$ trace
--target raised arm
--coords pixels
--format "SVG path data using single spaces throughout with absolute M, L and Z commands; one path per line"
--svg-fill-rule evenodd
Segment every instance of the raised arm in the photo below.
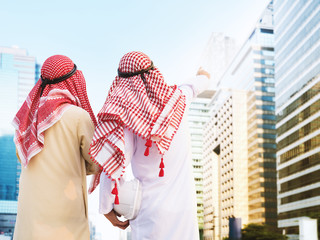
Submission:
M 209 82 L 210 76 L 210 75 L 208 72 L 201 68 L 200 67 L 195 77 L 191 78 L 187 80 L 182 84 L 179 87 L 182 91 L 186 97 L 187 101 L 187 102 L 191 102 L 193 98 L 194 98 L 202 92 L 207 89 L 208 89 L 210 81 Z

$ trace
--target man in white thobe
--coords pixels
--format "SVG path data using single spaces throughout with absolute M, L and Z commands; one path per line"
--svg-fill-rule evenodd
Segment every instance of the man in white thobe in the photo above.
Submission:
M 132 52 L 125 55 L 121 60 L 119 66 L 119 75 L 115 80 L 110 90 L 105 104 L 98 115 L 99 123 L 92 142 L 91 153 L 96 162 L 102 167 L 103 172 L 100 176 L 100 202 L 99 211 L 106 216 L 113 225 L 124 229 L 129 225 L 129 221 L 121 221 L 117 218 L 117 214 L 113 209 L 118 202 L 118 196 L 111 193 L 114 188 L 121 187 L 124 171 L 130 162 L 133 176 L 141 182 L 142 188 L 142 201 L 137 217 L 130 221 L 132 240 L 168 240 L 185 239 L 195 240 L 199 239 L 199 235 L 197 219 L 197 210 L 196 195 L 191 158 L 187 113 L 192 98 L 207 88 L 209 74 L 203 70 L 199 70 L 197 75 L 193 82 L 176 87 L 166 85 L 160 72 L 154 66 L 148 56 L 139 52 Z M 114 104 L 120 98 L 124 99 L 130 103 Z M 120 128 L 122 129 L 115 135 L 111 135 Z M 115 113 L 119 113 L 119 119 L 114 117 Z M 114 124 L 121 123 L 113 129 Z M 116 136 L 122 136 L 115 141 Z M 105 126 L 106 122 L 112 123 Z M 152 112 L 154 118 L 150 117 Z

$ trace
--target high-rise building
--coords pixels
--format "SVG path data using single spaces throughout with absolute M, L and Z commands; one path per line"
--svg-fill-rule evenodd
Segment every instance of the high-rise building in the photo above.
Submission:
M 210 111 L 209 104 L 214 93 L 214 91 L 207 90 L 202 93 L 195 99 L 191 103 L 189 109 L 188 122 L 189 120 L 189 127 L 191 138 L 191 149 L 193 169 L 194 177 L 196 186 L 197 206 L 197 214 L 199 226 L 200 235 L 202 235 L 203 229 L 203 167 L 202 163 L 203 149 L 203 130 L 204 124 L 208 122 L 211 113 Z
M 242 90 L 220 90 L 215 95 L 212 100 L 212 104 L 213 114 L 210 120 L 206 125 L 204 129 L 204 155 L 203 159 L 204 185 L 203 189 L 204 193 L 203 201 L 204 207 L 204 240 L 209 240 L 220 239 L 228 237 L 229 229 L 229 219 L 233 217 L 241 218 L 243 226 L 248 223 L 248 174 L 247 125 L 247 92 Z
M 295 0 L 291 1 L 275 0 L 274 6 L 275 36 L 275 57 L 276 75 L 275 89 L 276 93 L 277 137 L 277 152 L 278 218 L 278 226 L 291 237 L 299 234 L 299 219 L 305 216 L 320 216 L 320 2 L 316 0 Z
M 202 161 L 203 153 L 203 129 L 204 125 L 209 119 L 211 115 L 210 107 L 210 103 L 215 92 L 214 89 L 216 89 L 218 81 L 234 55 L 236 47 L 235 40 L 221 33 L 212 33 L 212 34 L 203 52 L 200 65 L 210 73 L 211 77 L 211 82 L 208 90 L 207 90 L 195 99 L 191 104 L 189 112 L 189 119 L 191 135 L 191 140 L 193 164 L 196 185 L 198 218 L 200 234 L 201 236 L 203 232 L 204 217 L 203 210 L 203 159 Z
M 256 223 L 267 224 L 275 227 L 277 222 L 276 183 L 276 133 L 275 126 L 276 122 L 275 111 L 274 66 L 274 46 L 273 23 L 273 2 L 271 1 L 266 8 L 249 37 L 239 51 L 219 82 L 218 87 L 223 88 L 228 88 L 239 89 L 247 91 L 247 104 L 248 152 L 248 175 L 249 223 Z
M 15 146 L 13 142 L 13 135 L 4 135 L 0 137 L 0 149 L 1 147 L 0 156 L 1 167 L 0 174 L 0 200 L 17 200 L 18 194 L 19 185 L 20 165 L 18 168 L 16 153 Z
M 10 48 L 4 47 L 0 47 L 0 79 L 1 83 L 0 94 L 1 98 L 0 105 L 1 116 L 0 117 L 0 135 L 9 133 L 13 133 L 13 128 L 11 123 L 15 114 L 25 100 L 28 94 L 32 88 L 39 77 L 39 70 L 40 68 L 36 61 L 35 57 L 29 56 L 28 55 L 26 50 L 15 47 Z
M 219 80 L 236 53 L 236 43 L 234 39 L 222 33 L 213 32 L 206 46 L 202 55 L 200 65 L 210 73 L 211 79 L 210 89 L 216 89 Z
M 19 179 L 21 170 L 21 166 L 17 159 L 15 147 L 13 140 L 14 129 L 11 123 L 17 111 L 24 101 L 34 85 L 36 80 L 39 76 L 39 66 L 36 62 L 35 57 L 28 56 L 27 51 L 16 47 L 10 48 L 0 47 L 0 80 L 1 84 L 0 93 L 1 98 L 0 105 L 0 167 L 0 232 L 13 232 L 15 221 L 16 209 L 19 186 Z

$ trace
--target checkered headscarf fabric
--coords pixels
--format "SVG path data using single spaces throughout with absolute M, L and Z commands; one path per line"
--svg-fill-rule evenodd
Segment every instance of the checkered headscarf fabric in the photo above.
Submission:
M 113 82 L 104 105 L 98 115 L 98 125 L 96 129 L 90 149 L 90 153 L 94 160 L 108 176 L 114 180 L 119 179 L 123 174 L 125 166 L 124 163 L 124 128 L 128 128 L 138 135 L 145 139 L 150 143 L 155 143 L 159 151 L 162 155 L 168 150 L 174 135 L 178 128 L 184 113 L 185 105 L 185 97 L 177 86 L 168 86 L 165 82 L 163 76 L 157 68 L 153 67 L 148 72 L 125 78 L 117 76 Z M 129 52 L 121 58 L 118 71 L 121 73 L 135 73 L 151 67 L 152 62 L 148 56 L 140 52 Z M 89 190 L 91 193 L 100 182 L 97 177 Z M 152 146 L 147 143 L 147 147 Z
M 40 98 L 41 86 L 41 78 L 32 89 L 27 98 L 13 120 L 13 124 L 16 130 L 14 139 L 19 156 L 23 165 L 25 166 L 29 163 L 30 159 L 42 150 L 44 146 L 44 131 L 52 126 L 61 118 L 63 114 L 71 105 L 75 105 L 81 107 L 89 113 L 94 124 L 97 125 L 96 120 L 87 96 L 85 79 L 81 71 L 77 70 L 71 77 L 59 83 L 47 85 L 44 89 L 42 96 Z M 41 70 L 41 76 L 49 81 L 65 75 L 71 71 L 74 67 L 72 60 L 65 56 L 61 55 L 55 55 L 48 58 L 44 63 Z

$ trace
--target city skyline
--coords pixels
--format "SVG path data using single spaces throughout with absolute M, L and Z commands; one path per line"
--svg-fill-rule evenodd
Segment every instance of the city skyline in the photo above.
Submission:
M 94 84 L 95 85 L 94 87 L 92 82 L 88 81 L 88 85 L 89 99 L 90 97 L 90 91 L 94 91 L 92 92 L 98 91 L 98 94 L 92 93 L 91 96 L 96 96 L 98 97 L 93 99 L 93 103 L 96 114 L 98 109 L 99 110 L 102 103 L 103 102 L 106 95 L 106 91 L 108 90 L 109 85 L 113 79 L 114 78 L 114 74 L 117 67 L 118 62 L 120 59 L 120 54 L 118 51 L 119 55 L 119 59 L 114 59 L 116 58 L 112 57 L 113 65 L 112 74 L 108 73 L 109 75 L 108 80 L 106 76 L 102 79 L 101 79 Z M 177 70 L 176 72 L 181 72 L 181 69 L 185 68 L 187 65 L 189 69 L 184 72 L 191 72 L 191 68 L 195 73 L 197 67 L 199 67 L 195 64 L 202 61 L 199 60 L 202 56 L 200 56 L 203 49 L 205 45 L 204 43 L 208 41 L 209 37 L 207 38 L 205 42 L 203 38 L 202 40 L 202 44 L 201 46 L 201 41 L 197 42 L 197 46 L 195 49 L 191 50 L 189 49 L 186 54 L 187 55 L 183 55 L 188 58 L 189 57 L 197 51 L 198 56 L 194 58 L 198 58 L 196 62 L 193 58 L 191 62 L 187 63 L 184 61 L 180 62 L 181 66 L 176 66 Z M 175 72 L 173 67 L 167 65 L 175 65 L 172 62 L 166 60 L 166 58 L 170 58 L 170 56 L 174 56 L 176 57 L 172 59 L 178 59 L 178 51 L 171 54 L 170 50 L 167 56 L 164 56 L 167 54 L 161 54 L 160 58 L 158 58 L 157 54 L 156 54 L 158 50 L 157 50 L 152 49 L 150 45 L 148 48 L 149 48 L 151 53 L 151 58 L 153 55 L 155 59 L 160 59 L 160 63 L 158 64 L 163 64 L 165 72 L 168 76 L 178 76 L 178 74 L 172 72 Z M 71 54 L 74 54 L 75 58 L 70 57 L 74 60 L 75 59 L 79 59 L 82 63 L 80 65 L 85 62 L 81 61 L 81 57 L 78 57 L 81 55 L 77 55 L 72 49 Z M 103 220 L 103 224 L 107 225 L 109 224 L 106 219 L 103 218 L 103 216 L 99 216 L 101 221 L 102 218 Z M 110 234 L 110 231 L 116 232 L 113 236 L 119 235 L 118 234 L 118 230 L 112 231 L 114 230 L 112 226 L 110 226 L 112 227 L 108 230 Z M 251 27 L 251 29 L 247 32 L 246 37 L 250 36 L 248 35 L 254 24 L 258 18 L 257 18 L 252 22 Z M 98 89 L 98 85 L 101 83 L 106 87 L 103 90 L 102 88 Z M 85 75 L 86 76 L 85 69 L 89 69 L 88 66 L 83 66 L 84 68 L 80 69 L 84 71 Z M 172 78 L 168 78 L 169 82 L 173 83 Z M 192 44 L 188 46 L 189 48 L 195 47 Z M 259 16 L 261 14 L 261 10 L 257 15 Z M 26 48 L 27 50 L 31 52 L 30 49 Z M 193 39 L 194 43 L 197 41 Z M 186 49 L 188 47 L 187 45 L 185 45 Z M 67 49 L 67 53 L 69 50 L 71 49 Z M 128 49 L 129 52 L 132 49 Z M 49 56 L 45 56 L 44 58 L 48 57 Z M 239 43 L 241 45 L 242 43 L 243 42 Z M 212 33 L 211 31 L 209 35 Z M 191 41 L 190 39 L 187 41 Z M 183 81 L 181 80 L 179 79 L 179 81 Z M 263 6 L 266 7 L 266 5 Z M 40 63 L 42 63 L 41 60 Z M 108 71 L 107 68 L 106 71 Z M 100 75 L 101 77 L 101 72 Z M 91 78 L 90 76 L 89 79 Z

